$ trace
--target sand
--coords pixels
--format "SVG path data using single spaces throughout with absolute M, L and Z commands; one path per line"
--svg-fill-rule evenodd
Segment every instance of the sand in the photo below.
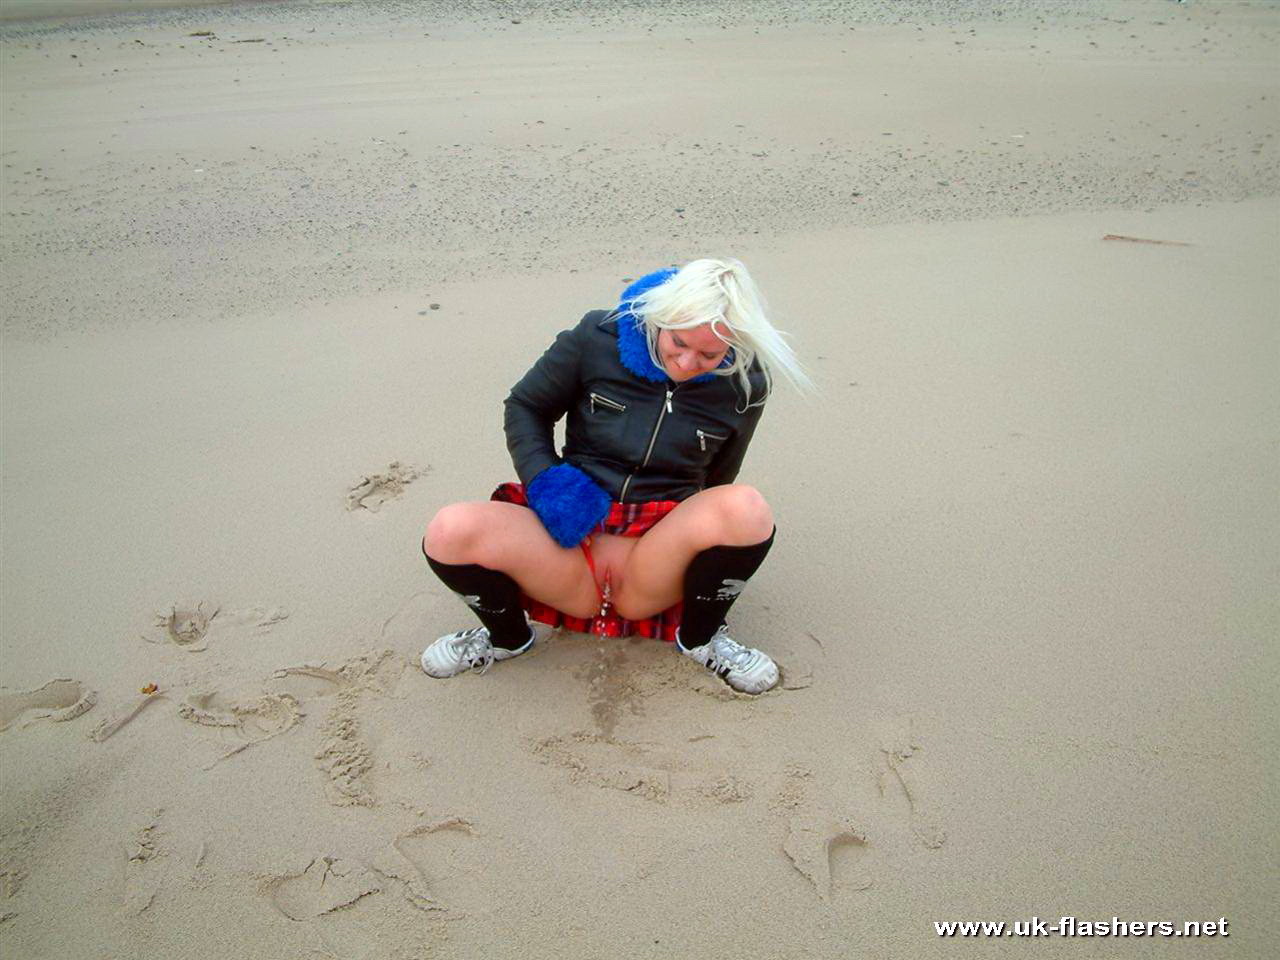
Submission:
M 146 4 L 6 3 L 0 28 L 1 573 L 0 600 L 0 956 L 17 958 L 846 957 L 1273 955 L 1277 888 L 1278 385 L 1280 8 L 1270 3 L 527 3 L 314 3 L 155 9 Z M 423 565 L 417 542 L 432 511 L 513 476 L 499 430 L 504 393 L 553 336 L 645 270 L 707 254 L 746 260 L 819 387 L 812 399 L 778 393 L 740 477 L 764 491 L 778 515 L 778 545 L 731 615 L 736 635 L 776 655 L 786 681 L 762 698 L 738 696 L 660 643 L 558 634 L 485 674 L 433 682 L 416 665 L 425 643 L 467 623 L 467 612 Z M 1226 938 L 942 938 L 933 921 L 937 920 L 1230 920 Z

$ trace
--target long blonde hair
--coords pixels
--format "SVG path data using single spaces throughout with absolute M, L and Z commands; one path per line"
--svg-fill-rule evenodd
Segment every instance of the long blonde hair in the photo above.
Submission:
M 667 280 L 645 291 L 626 305 L 643 324 L 650 356 L 657 368 L 663 368 L 657 352 L 657 340 L 660 330 L 687 329 L 710 323 L 712 331 L 733 350 L 731 362 L 713 371 L 717 376 L 736 376 L 749 406 L 763 403 L 772 390 L 775 373 L 780 373 L 800 392 L 812 390 L 812 382 L 784 337 L 768 320 L 764 300 L 745 266 L 736 259 L 707 259 L 689 261 Z M 757 358 L 765 376 L 766 394 L 756 400 L 752 399 L 749 372 Z

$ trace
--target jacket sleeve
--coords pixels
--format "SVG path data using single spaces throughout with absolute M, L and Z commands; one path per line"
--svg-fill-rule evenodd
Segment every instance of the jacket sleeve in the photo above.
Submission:
M 705 486 L 710 487 L 732 483 L 737 477 L 756 428 L 763 411 L 763 404 L 748 409 L 742 422 L 729 439 L 720 449 L 709 466 Z
M 575 329 L 562 331 L 533 367 L 513 386 L 504 404 L 504 428 L 507 446 L 520 481 L 527 487 L 539 473 L 562 462 L 554 448 L 554 425 L 567 411 L 577 395 L 583 334 L 586 317 Z

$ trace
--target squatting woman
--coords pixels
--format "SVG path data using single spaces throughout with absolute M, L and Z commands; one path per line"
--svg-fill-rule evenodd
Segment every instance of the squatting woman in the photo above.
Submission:
M 763 302 L 745 267 L 736 260 L 702 259 L 641 277 L 624 291 L 616 309 L 589 311 L 574 328 L 564 331 L 513 388 L 505 402 L 505 437 L 520 482 L 501 485 L 489 501 L 452 504 L 441 509 L 428 524 L 422 549 L 434 573 L 468 604 L 483 625 L 443 636 L 422 653 L 423 670 L 439 679 L 517 656 L 534 644 L 533 620 L 611 636 L 638 633 L 674 641 L 676 648 L 744 693 L 762 693 L 778 682 L 778 669 L 769 655 L 730 638 L 724 617 L 773 544 L 775 529 L 771 508 L 755 487 L 735 483 L 777 373 L 801 388 L 809 383 L 790 348 L 766 317 Z M 554 425 L 566 416 L 566 441 L 561 454 L 554 447 Z

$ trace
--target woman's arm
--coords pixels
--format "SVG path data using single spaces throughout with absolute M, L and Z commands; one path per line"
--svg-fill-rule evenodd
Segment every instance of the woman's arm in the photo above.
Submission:
M 508 449 L 531 506 L 553 538 L 563 547 L 575 547 L 603 518 L 610 508 L 610 497 L 589 475 L 558 457 L 554 447 L 554 425 L 574 403 L 580 390 L 580 366 L 587 325 L 600 319 L 603 313 L 595 310 L 587 314 L 575 329 L 561 332 L 548 350 L 512 389 L 505 403 L 504 426 Z
M 740 425 L 720 449 L 708 469 L 705 486 L 710 487 L 732 483 L 737 477 L 759 420 L 763 411 L 763 404 L 749 408 Z
M 536 476 L 548 468 L 561 463 L 554 446 L 554 425 L 568 410 L 578 394 L 583 325 L 588 321 L 585 317 L 574 329 L 562 331 L 542 356 L 512 388 L 504 404 L 504 427 L 508 449 L 521 482 L 528 486 Z

